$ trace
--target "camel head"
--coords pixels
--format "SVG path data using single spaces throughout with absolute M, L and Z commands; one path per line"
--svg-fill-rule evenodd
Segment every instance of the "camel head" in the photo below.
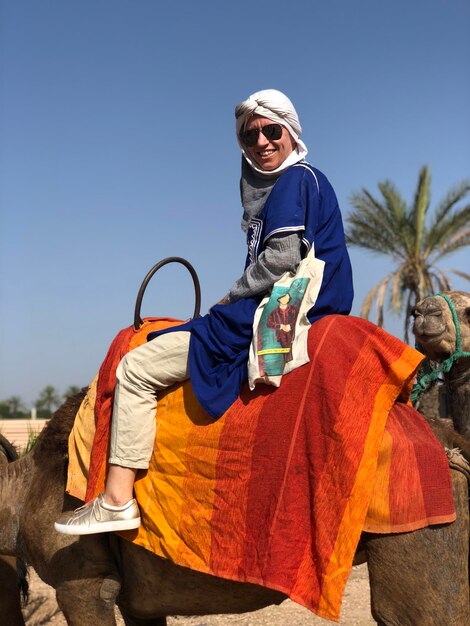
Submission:
M 417 340 L 422 346 L 428 358 L 434 361 L 442 361 L 451 355 L 456 349 L 456 330 L 451 311 L 445 299 L 438 296 L 429 296 L 418 302 L 413 312 L 414 321 L 413 332 Z M 470 352 L 470 293 L 458 291 L 442 292 L 453 301 L 460 327 L 461 345 L 461 351 Z

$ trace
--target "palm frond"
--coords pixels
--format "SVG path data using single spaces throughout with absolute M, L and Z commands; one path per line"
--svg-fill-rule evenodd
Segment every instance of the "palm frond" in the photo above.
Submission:
M 391 276 L 390 275 L 387 279 L 382 281 L 377 292 L 376 307 L 376 323 L 379 327 L 383 327 L 384 317 L 383 311 L 384 309 L 384 301 L 387 288 L 388 284 L 390 280 Z
M 388 214 L 392 216 L 395 221 L 400 221 L 404 218 L 406 218 L 406 201 L 401 196 L 395 185 L 390 180 L 386 180 L 379 183 L 378 187 L 385 200 L 385 204 Z
M 470 228 L 458 232 L 452 237 L 447 241 L 445 241 L 434 256 L 433 259 L 433 264 L 444 257 L 458 250 L 466 247 L 470 245 Z
M 403 303 L 403 296 L 404 292 L 403 283 L 404 285 L 403 276 L 403 264 L 393 273 L 393 280 L 391 288 L 391 295 L 390 299 L 391 309 L 396 312 L 397 311 L 401 311 Z
M 378 254 L 403 258 L 404 252 L 399 243 L 394 241 L 388 236 L 386 231 L 376 227 L 373 223 L 369 223 L 364 221 L 356 221 L 354 217 L 350 216 L 347 218 L 349 223 L 346 232 L 346 240 L 348 245 L 360 247 L 368 249 Z
M 346 231 L 347 240 L 349 244 L 367 248 L 382 254 L 392 254 L 402 258 L 404 254 L 404 238 L 401 232 L 395 213 L 387 206 L 383 205 L 371 194 L 365 189 L 351 196 L 350 201 L 354 208 L 346 218 L 348 225 Z
M 419 258 L 424 231 L 425 220 L 430 204 L 430 175 L 427 166 L 425 166 L 420 170 L 417 188 L 415 193 L 414 202 L 410 214 L 410 222 L 413 226 L 414 232 L 414 255 L 415 259 Z
M 427 269 L 422 267 L 418 267 L 416 273 L 417 280 L 415 290 L 411 290 L 415 292 L 416 301 L 418 301 L 425 297 L 425 295 L 429 295 L 429 288 L 431 284 L 432 286 L 432 281 L 430 273 Z
M 364 300 L 361 307 L 360 312 L 360 316 L 366 319 L 369 319 L 370 311 L 373 303 L 383 283 L 389 284 L 388 283 L 390 279 L 391 275 L 387 275 L 386 277 L 382 279 L 369 291 Z
M 460 270 L 450 269 L 452 270 L 447 270 L 465 279 L 470 281 L 470 274 L 467 273 Z
M 431 224 L 426 233 L 423 245 L 423 254 L 428 256 L 437 248 L 445 246 L 447 241 L 459 233 L 463 229 L 465 232 L 470 225 L 470 204 L 458 209 L 453 212 L 448 214 L 438 222 L 434 220 L 432 226 Z
M 411 304 L 412 297 L 416 294 L 409 290 L 407 299 L 405 316 L 404 321 L 404 341 L 409 344 L 409 321 L 413 307 Z
M 382 281 L 381 281 L 373 287 L 367 294 L 362 303 L 360 311 L 360 317 L 368 320 L 369 318 L 371 308 L 377 292 L 379 288 Z
M 391 218 L 389 232 L 389 236 L 398 237 L 399 247 L 404 249 L 408 255 L 411 252 L 414 239 L 413 230 L 410 226 L 409 217 L 407 213 L 407 205 L 392 182 L 387 180 L 380 183 L 378 186 L 385 200 L 385 204 L 389 218 Z
M 371 194 L 367 190 L 363 189 L 362 191 L 354 194 L 350 197 L 350 202 L 355 209 L 355 210 L 350 213 L 358 219 L 366 217 L 373 220 L 376 223 L 381 224 L 382 228 L 390 229 L 390 218 L 385 207 Z
M 464 198 L 470 190 L 470 180 L 465 180 L 457 185 L 455 185 L 451 188 L 443 199 L 439 203 L 434 212 L 434 222 L 437 223 L 441 222 L 446 216 L 455 206 L 459 202 L 464 199 Z
M 448 291 L 452 289 L 452 284 L 449 277 L 445 271 L 438 268 L 434 267 L 430 275 L 432 278 L 432 282 L 429 286 L 427 293 L 423 297 L 434 294 L 438 292 L 444 291 Z

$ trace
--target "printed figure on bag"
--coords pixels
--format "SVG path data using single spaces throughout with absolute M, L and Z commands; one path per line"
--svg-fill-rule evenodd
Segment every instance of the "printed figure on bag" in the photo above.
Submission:
M 275 376 L 282 375 L 286 363 L 292 360 L 292 345 L 294 341 L 296 324 L 303 297 L 310 281 L 310 278 L 298 278 L 293 280 L 289 287 L 274 286 L 269 301 L 266 305 L 261 316 L 258 329 L 258 347 L 257 352 L 260 372 L 264 375 Z

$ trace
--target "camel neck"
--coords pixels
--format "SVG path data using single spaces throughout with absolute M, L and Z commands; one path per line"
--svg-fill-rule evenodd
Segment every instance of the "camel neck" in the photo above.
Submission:
M 3 517 L 0 526 L 0 553 L 13 556 L 17 553 L 17 548 L 19 528 L 19 519 L 26 495 L 31 490 L 32 484 L 31 460 L 28 455 L 13 462 L 0 466 L 0 500 L 2 504 Z
M 445 394 L 448 413 L 452 419 L 455 429 L 461 434 L 466 436 L 470 435 L 470 359 L 464 358 L 455 363 L 451 371 L 445 375 Z

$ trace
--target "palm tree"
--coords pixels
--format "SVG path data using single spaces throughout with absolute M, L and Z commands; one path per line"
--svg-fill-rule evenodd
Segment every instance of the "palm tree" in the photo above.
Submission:
M 37 409 L 46 417 L 50 417 L 52 413 L 53 409 L 58 407 L 60 403 L 60 398 L 56 390 L 53 386 L 48 385 L 40 392 L 40 396 L 36 402 Z
M 349 244 L 361 247 L 392 258 L 396 268 L 372 287 L 363 302 L 360 314 L 367 319 L 375 300 L 377 311 L 376 323 L 383 327 L 385 298 L 388 288 L 390 295 L 390 309 L 399 315 L 405 308 L 405 339 L 408 343 L 408 320 L 415 303 L 427 295 L 452 288 L 448 271 L 470 281 L 470 274 L 456 269 L 444 271 L 437 266 L 442 258 L 470 244 L 470 205 L 456 206 L 467 194 L 470 189 L 470 181 L 464 181 L 452 188 L 434 210 L 430 212 L 430 173 L 425 165 L 420 172 L 413 203 L 408 207 L 393 183 L 387 180 L 378 184 L 382 197 L 378 199 L 365 189 L 352 195 L 351 202 L 354 208 L 347 218 L 347 240 Z
M 10 413 L 13 418 L 18 417 L 25 413 L 26 409 L 20 397 L 18 396 L 12 396 L 7 400 L 9 404 L 10 408 Z
M 23 417 L 27 410 L 22 400 L 19 396 L 12 396 L 6 400 L 1 403 L 2 405 L 0 412 L 0 415 L 9 418 L 13 418 Z
M 70 385 L 65 391 L 62 396 L 64 400 L 67 400 L 68 398 L 73 396 L 77 394 L 81 391 L 81 388 L 77 386 L 73 385 Z

